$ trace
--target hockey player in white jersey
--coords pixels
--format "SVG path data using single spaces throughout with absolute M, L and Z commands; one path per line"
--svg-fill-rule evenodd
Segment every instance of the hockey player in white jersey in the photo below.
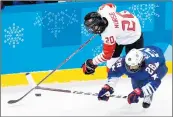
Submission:
M 98 34 L 100 35 L 103 42 L 103 51 L 97 56 L 91 59 L 86 60 L 82 66 L 83 72 L 86 74 L 92 74 L 94 73 L 96 68 L 99 64 L 103 62 L 107 62 L 107 66 L 108 70 L 109 70 L 119 57 L 123 49 L 124 46 L 127 54 L 131 49 L 136 48 L 136 49 L 143 48 L 143 35 L 141 31 L 141 27 L 138 18 L 134 15 L 127 11 L 116 12 L 116 6 L 113 4 L 109 3 L 101 6 L 99 8 L 97 12 L 91 12 L 86 15 L 84 19 L 85 20 L 84 22 L 85 26 L 88 30 L 90 32 L 94 34 Z

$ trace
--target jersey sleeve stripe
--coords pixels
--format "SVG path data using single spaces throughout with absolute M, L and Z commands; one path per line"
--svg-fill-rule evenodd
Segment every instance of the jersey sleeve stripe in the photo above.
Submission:
M 103 62 L 107 61 L 108 60 L 103 57 L 103 53 L 100 54 L 93 59 L 93 64 L 96 65 L 97 65 Z

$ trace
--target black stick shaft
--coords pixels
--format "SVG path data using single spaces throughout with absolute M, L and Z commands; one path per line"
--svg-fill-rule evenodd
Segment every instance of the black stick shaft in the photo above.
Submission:
M 31 92 L 44 81 L 52 74 L 64 64 L 69 60 L 78 52 L 85 46 L 93 39 L 97 36 L 95 35 L 92 36 L 92 37 L 83 44 L 73 53 L 60 64 L 57 66 L 57 68 L 52 71 L 44 78 L 33 88 L 30 90 L 24 95 L 20 98 L 16 100 L 11 100 L 7 102 L 10 104 L 12 104 L 17 102 L 21 100 L 25 97 Z
M 39 86 L 35 88 L 38 89 L 50 91 L 54 91 L 58 92 L 69 93 L 78 94 L 85 95 L 98 96 L 98 93 L 87 92 L 79 91 L 73 90 L 75 91 L 70 90 L 58 89 L 54 88 L 42 87 Z M 127 96 L 121 95 L 111 95 L 111 97 L 118 98 L 127 98 Z

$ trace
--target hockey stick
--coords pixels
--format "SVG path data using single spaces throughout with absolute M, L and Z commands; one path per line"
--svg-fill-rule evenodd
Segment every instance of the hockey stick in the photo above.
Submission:
M 73 90 L 75 91 L 69 90 L 60 89 L 50 88 L 37 86 L 36 89 L 46 90 L 51 91 L 62 92 L 67 93 L 78 94 L 85 95 L 98 96 L 98 93 L 94 93 L 88 92 L 79 91 Z M 125 98 L 126 100 L 127 96 L 119 95 L 111 95 L 111 97 L 118 98 Z
M 92 37 L 83 44 L 74 52 L 60 64 L 58 65 L 56 69 L 55 69 L 51 72 L 44 78 L 34 87 L 31 89 L 24 95 L 20 98 L 16 100 L 12 100 L 8 101 L 8 104 L 12 104 L 17 102 L 21 100 L 31 92 L 45 80 L 58 69 L 69 60 L 79 51 L 85 46 L 93 39 L 97 36 L 95 35 L 92 36 Z

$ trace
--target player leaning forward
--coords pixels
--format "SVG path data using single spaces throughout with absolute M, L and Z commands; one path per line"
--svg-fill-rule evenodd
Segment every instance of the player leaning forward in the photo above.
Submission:
M 123 11 L 119 13 L 115 12 L 117 10 L 113 4 L 105 4 L 99 8 L 98 12 L 92 12 L 86 15 L 85 20 L 85 25 L 89 31 L 95 34 L 100 34 L 104 43 L 103 46 L 103 52 L 94 58 L 92 59 L 88 59 L 82 66 L 84 74 L 90 74 L 94 73 L 96 68 L 98 64 L 107 61 L 107 67 L 110 69 L 108 73 L 108 83 L 104 85 L 104 86 L 99 93 L 98 98 L 100 100 L 109 100 L 110 95 L 114 93 L 113 86 L 111 85 L 114 79 L 116 79 L 120 77 L 124 74 L 131 78 L 133 90 L 128 96 L 128 104 L 134 103 L 138 103 L 138 97 L 144 98 L 143 105 L 144 108 L 148 108 L 150 106 L 152 99 L 154 93 L 161 83 L 161 79 L 166 75 L 167 69 L 164 56 L 162 52 L 158 47 L 154 47 L 143 48 L 143 37 L 142 38 L 141 28 L 138 19 L 133 15 L 126 11 Z M 126 57 L 119 57 L 121 53 L 124 46 L 126 47 L 126 53 L 128 53 Z M 139 50 L 140 47 L 144 49 Z
M 114 93 L 113 87 L 117 80 L 119 78 L 124 74 L 126 74 L 130 79 L 131 77 L 131 82 L 133 89 L 133 91 L 129 94 L 127 99 L 129 104 L 134 103 L 138 103 L 139 101 L 139 97 L 144 99 L 143 101 L 143 105 L 141 105 L 145 108 L 148 108 L 151 104 L 154 92 L 157 90 L 161 83 L 162 78 L 165 76 L 168 70 L 163 52 L 160 48 L 153 46 L 149 46 L 144 48 L 138 49 L 134 49 L 130 50 L 128 54 L 124 57 L 120 57 L 113 65 L 109 71 L 108 76 L 108 81 L 101 90 L 98 95 L 98 99 L 101 100 L 107 101 L 109 99 L 110 95 Z
M 97 56 L 92 59 L 88 59 L 83 65 L 82 67 L 85 74 L 90 74 L 94 73 L 97 66 L 99 64 L 103 62 L 107 62 L 107 68 L 109 69 L 112 65 L 119 58 L 124 46 L 127 54 L 132 48 L 134 48 L 138 49 L 143 47 L 143 36 L 141 31 L 141 27 L 139 21 L 136 16 L 135 16 L 127 11 L 117 12 L 116 13 L 116 8 L 117 7 L 110 3 L 109 4 L 105 4 L 100 7 L 99 8 L 98 12 L 92 12 L 87 14 L 84 19 L 84 23 L 89 32 L 100 35 L 103 41 L 103 51 Z

